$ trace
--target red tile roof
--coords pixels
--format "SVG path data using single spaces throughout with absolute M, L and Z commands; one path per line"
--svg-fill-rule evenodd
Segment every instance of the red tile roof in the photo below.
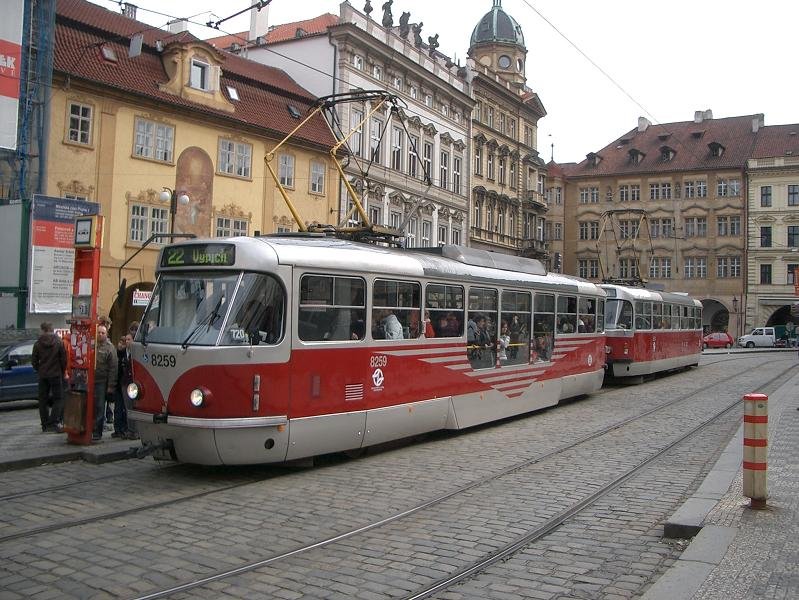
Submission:
M 698 123 L 691 121 L 649 125 L 643 132 L 633 129 L 595 153 L 600 158 L 596 166 L 587 158 L 576 165 L 561 165 L 567 177 L 594 177 L 598 176 L 702 170 L 737 169 L 743 170 L 755 143 L 757 134 L 752 131 L 752 120 L 763 119 L 761 114 L 726 118 L 710 118 Z M 725 148 L 721 157 L 712 157 L 709 145 L 714 142 Z M 674 150 L 673 158 L 667 161 L 661 160 L 661 149 L 664 145 Z M 636 150 L 646 156 L 638 163 L 630 162 L 630 150 Z
M 262 135 L 283 137 L 300 123 L 289 115 L 287 104 L 295 104 L 303 116 L 317 99 L 281 70 L 264 65 L 221 51 L 222 65 L 221 89 L 228 100 L 227 85 L 237 90 L 240 101 L 232 101 L 235 111 L 231 113 L 202 105 L 158 89 L 169 80 L 155 42 L 202 42 L 188 32 L 174 35 L 109 11 L 84 0 L 57 0 L 54 70 L 77 80 L 81 79 L 129 94 L 134 102 L 136 96 L 145 97 L 184 112 L 188 111 L 213 115 L 225 120 L 232 120 L 231 127 L 248 125 L 262 130 Z M 296 134 L 296 139 L 327 147 L 336 142 L 321 116 L 311 121 Z M 144 43 L 141 56 L 128 58 L 129 36 L 136 32 L 144 32 Z M 101 59 L 100 45 L 114 50 L 119 60 L 116 64 Z
M 310 19 L 277 25 L 270 28 L 265 36 L 266 43 L 270 44 L 298 38 L 326 34 L 328 27 L 338 24 L 339 17 L 329 12 Z M 249 30 L 239 33 L 226 35 L 208 39 L 206 41 L 218 48 L 229 48 L 234 43 L 246 46 L 249 34 Z
M 786 156 L 790 156 L 799 157 L 799 124 L 789 124 L 763 127 L 759 130 L 756 143 L 752 152 L 752 158 L 764 158 Z

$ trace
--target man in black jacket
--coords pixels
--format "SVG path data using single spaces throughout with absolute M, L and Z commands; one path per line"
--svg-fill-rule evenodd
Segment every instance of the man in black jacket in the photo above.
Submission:
M 42 333 L 34 345 L 32 353 L 32 365 L 38 376 L 38 404 L 42 431 L 59 432 L 63 431 L 63 401 L 62 384 L 67 363 L 66 351 L 60 338 L 54 334 L 52 324 L 44 321 L 40 326 Z M 48 410 L 48 400 L 52 395 L 52 409 Z

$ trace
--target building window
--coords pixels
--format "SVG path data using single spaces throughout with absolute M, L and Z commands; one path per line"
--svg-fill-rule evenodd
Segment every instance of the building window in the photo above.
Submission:
M 760 191 L 760 207 L 772 207 L 772 186 L 761 186 Z
M 787 243 L 788 247 L 793 248 L 799 247 L 799 226 L 787 226 Z
M 618 190 L 619 192 L 619 202 L 626 202 L 630 200 L 630 196 L 629 185 L 623 184 L 625 185 L 620 185 Z
M 695 186 L 693 181 L 684 181 L 684 198 L 693 198 L 695 195 Z
M 410 86 L 409 91 L 410 97 L 414 100 L 418 98 L 418 88 L 415 86 Z
M 620 239 L 637 239 L 639 235 L 639 225 L 638 221 L 632 220 L 620 220 L 619 225 Z
M 364 64 L 363 57 L 359 56 L 361 55 L 354 54 L 352 58 L 352 63 L 354 68 L 358 70 L 363 70 Z
M 799 264 L 787 264 L 786 283 L 789 285 L 794 285 L 797 280 L 796 275 L 796 271 L 799 270 Z
M 371 121 L 370 144 L 370 157 L 371 161 L 377 164 L 381 164 L 381 136 L 383 125 L 383 121 L 373 117 Z
M 650 237 L 653 238 L 660 238 L 658 237 L 668 238 L 672 237 L 673 227 L 673 222 L 671 218 L 665 218 L 661 219 L 654 219 L 650 221 Z
M 394 170 L 402 171 L 402 161 L 404 153 L 403 147 L 404 135 L 402 128 L 398 127 L 392 127 L 392 143 L 391 166 Z
M 439 184 L 442 189 L 448 189 L 449 183 L 449 153 L 445 151 L 440 151 L 440 162 L 439 169 L 440 171 Z
M 423 142 L 423 165 L 425 172 L 426 176 L 432 178 L 433 174 L 432 156 L 433 154 L 433 144 L 429 142 Z
M 490 204 L 486 206 L 486 228 L 488 231 L 492 231 L 494 227 L 494 221 L 493 210 Z
M 532 147 L 533 145 L 534 139 L 532 127 L 525 125 L 524 130 L 524 145 Z
M 482 206 L 479 201 L 474 203 L 474 223 L 475 227 L 479 229 L 482 228 Z
M 788 206 L 795 206 L 799 205 L 799 185 L 794 184 L 790 184 L 788 187 Z
M 400 228 L 401 220 L 401 213 L 392 211 L 390 214 L 390 227 L 397 230 Z
M 594 240 L 598 239 L 599 229 L 599 223 L 596 221 L 584 221 L 578 223 L 579 239 L 582 240 Z M 556 226 L 561 224 L 557 223 Z
M 131 204 L 129 235 L 131 242 L 144 243 L 152 234 L 162 234 L 167 232 L 168 226 L 168 209 L 154 206 L 147 205 Z
M 278 172 L 280 184 L 285 187 L 292 188 L 294 187 L 294 179 L 295 160 L 293 155 L 285 154 L 279 154 L 279 167 Z
M 722 197 L 736 197 L 740 195 L 740 180 L 736 179 L 719 179 L 717 182 L 717 196 Z
M 554 188 L 554 199 L 555 205 L 561 205 L 563 201 L 562 194 L 562 188 L 558 186 Z
M 310 192 L 318 194 L 324 194 L 325 182 L 325 164 L 317 161 L 311 161 L 310 166 Z
M 393 87 L 396 89 L 401 91 L 403 86 L 401 77 L 397 76 L 394 76 L 392 82 L 393 80 Z
M 462 158 L 457 156 L 453 157 L 453 192 L 457 194 L 461 194 L 461 168 Z
M 236 142 L 227 139 L 220 139 L 218 150 L 218 172 L 247 178 L 251 177 L 252 145 L 245 143 Z
M 509 182 L 510 188 L 515 190 L 517 187 L 517 164 L 515 159 L 511 159 L 509 167 Z
M 771 226 L 760 226 L 760 247 L 767 248 L 772 246 L 772 230 Z
M 487 115 L 486 124 L 488 127 L 493 129 L 494 125 L 494 108 L 490 106 L 488 107 L 487 108 Z
M 650 183 L 650 200 L 656 200 L 660 199 L 660 184 L 656 183 L 652 183 L 651 185 Z
M 494 154 L 490 151 L 487 156 L 487 178 L 490 180 L 494 180 L 495 176 L 494 161 Z
M 661 199 L 671 199 L 672 195 L 672 183 L 662 183 L 660 187 L 660 191 Z
M 421 240 L 421 247 L 431 247 L 432 226 L 432 222 L 425 220 L 422 221 Z
M 671 278 L 671 257 L 652 257 L 650 260 L 650 265 L 649 274 L 650 278 Z
M 432 95 L 426 93 L 425 98 L 425 105 L 428 107 L 432 108 L 433 104 L 433 100 Z
M 708 193 L 707 188 L 707 182 L 703 180 L 695 181 L 696 185 L 696 197 L 703 198 L 707 197 Z
M 414 178 L 417 178 L 418 152 L 419 142 L 419 137 L 411 134 L 409 134 L 408 157 L 408 175 Z
M 685 237 L 707 237 L 707 221 L 706 217 L 689 217 L 684 220 L 685 232 Z
M 630 201 L 640 201 L 640 184 L 631 184 L 630 187 Z
M 69 118 L 68 141 L 86 145 L 91 144 L 92 106 L 75 103 L 70 103 L 69 108 Z
M 772 284 L 772 264 L 760 264 L 760 284 Z
M 248 221 L 243 219 L 234 219 L 226 217 L 216 217 L 216 237 L 225 237 L 246 236 L 248 233 Z
M 475 162 L 474 169 L 475 174 L 482 176 L 482 146 L 476 143 L 475 147 L 474 162 Z
M 190 71 L 190 87 L 208 92 L 211 88 L 210 75 L 211 69 L 210 65 L 197 59 L 192 59 Z
M 580 203 L 584 204 L 589 203 L 598 203 L 599 199 L 599 187 L 588 187 L 579 189 L 580 199 Z
M 438 232 L 437 245 L 442 246 L 446 244 L 448 236 L 447 235 L 447 227 L 444 225 L 438 225 Z
M 461 241 L 461 231 L 458 229 L 453 229 L 451 233 L 451 243 L 454 245 L 460 245 Z
M 373 65 L 372 68 L 372 77 L 378 80 L 382 80 L 382 67 L 378 65 Z
M 684 272 L 686 279 L 703 279 L 707 277 L 707 261 L 706 257 L 685 257 Z
M 553 235 L 553 239 L 557 241 L 562 240 L 562 227 L 563 227 L 562 223 L 557 222 L 555 223 L 554 224 Z
M 588 278 L 588 259 L 578 259 L 578 276 L 584 279 Z
M 135 131 L 134 154 L 136 156 L 152 159 L 165 162 L 171 162 L 173 157 L 174 137 L 174 127 L 172 126 L 143 119 L 137 117 L 135 120 Z
M 382 212 L 380 206 L 369 206 L 369 215 L 370 223 L 374 225 L 382 225 Z
M 741 256 L 733 256 L 731 257 L 717 257 L 717 278 L 736 278 L 741 276 Z
M 496 230 L 501 234 L 505 234 L 505 221 L 504 212 L 500 207 L 497 212 L 497 219 Z
M 516 138 L 516 120 L 513 118 L 509 118 L 508 123 L 508 135 L 515 140 Z
M 637 260 L 633 258 L 619 258 L 619 276 L 624 279 L 634 279 L 638 277 L 638 269 Z
M 409 220 L 407 225 L 406 234 L 406 239 L 407 247 L 415 247 L 416 242 L 417 230 L 418 219 L 414 217 Z
M 352 109 L 351 113 L 350 126 L 353 133 L 350 139 L 350 149 L 353 154 L 358 157 L 362 157 L 363 147 L 363 122 L 364 114 L 362 110 L 356 109 Z

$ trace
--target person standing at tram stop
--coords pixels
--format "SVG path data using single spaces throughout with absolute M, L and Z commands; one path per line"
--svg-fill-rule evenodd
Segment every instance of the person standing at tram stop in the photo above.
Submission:
M 38 405 L 42 432 L 63 432 L 63 382 L 67 365 L 66 351 L 61 340 L 53 331 L 52 323 L 44 322 L 40 326 L 41 334 L 33 347 L 31 361 L 33 369 L 37 372 L 38 382 Z M 52 395 L 52 409 L 48 409 L 48 400 Z
M 106 400 L 106 396 L 112 394 L 116 386 L 117 370 L 117 352 L 113 345 L 108 339 L 108 333 L 105 325 L 97 325 L 97 342 L 95 350 L 94 390 L 94 426 L 92 438 L 92 442 L 99 442 L 102 438 L 105 415 L 104 411 Z
M 128 410 L 133 407 L 127 395 L 127 387 L 133 381 L 130 350 L 134 336 L 129 333 L 120 338 L 117 348 L 117 383 L 114 392 L 114 418 L 113 422 L 114 432 L 111 437 L 115 438 L 134 439 L 137 438 L 132 430 L 132 424 L 128 420 Z
M 105 422 L 108 429 L 112 429 L 114 414 L 113 410 L 114 398 L 112 394 L 108 394 L 106 398 L 106 402 L 104 406 L 105 412 Z M 108 316 L 103 315 L 103 316 L 98 317 L 98 324 L 105 326 L 107 334 L 111 332 L 112 322 Z

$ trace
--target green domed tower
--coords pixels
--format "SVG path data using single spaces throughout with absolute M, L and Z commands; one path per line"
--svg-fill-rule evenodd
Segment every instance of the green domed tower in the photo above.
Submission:
M 494 71 L 504 78 L 521 86 L 525 84 L 525 61 L 527 52 L 521 27 L 516 21 L 502 9 L 501 0 L 493 0 L 493 8 L 483 16 L 473 30 L 470 41 L 469 55 L 479 64 Z

